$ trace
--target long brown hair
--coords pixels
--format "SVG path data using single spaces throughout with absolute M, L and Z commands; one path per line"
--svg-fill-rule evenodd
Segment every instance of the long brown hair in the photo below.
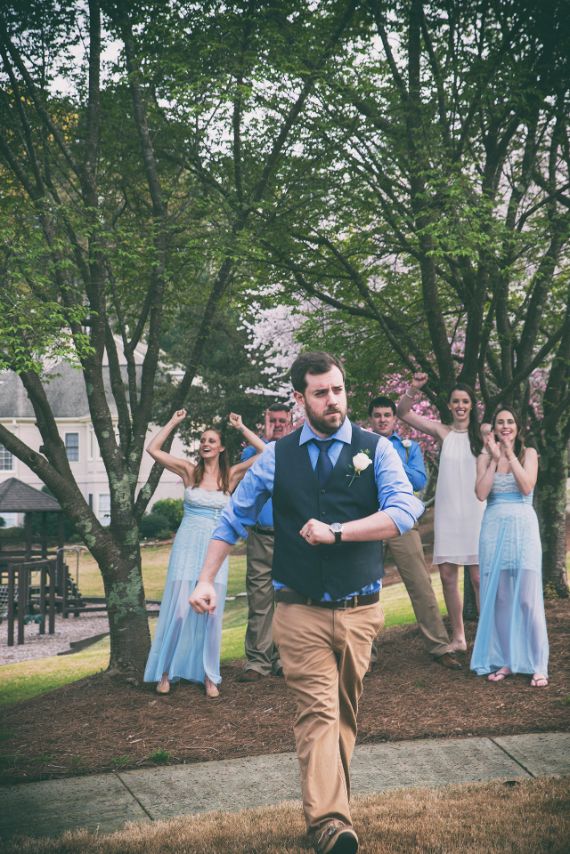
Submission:
M 225 448 L 221 451 L 218 458 L 219 470 L 217 487 L 225 493 L 229 493 L 230 467 L 227 452 Z M 203 479 L 205 472 L 205 465 L 203 457 L 199 456 L 194 471 L 194 479 L 193 488 L 198 487 Z M 207 432 L 214 432 L 219 438 L 222 445 L 224 445 L 223 435 L 219 430 L 213 427 L 208 427 L 203 431 L 202 436 Z
M 500 404 L 496 409 L 492 417 L 491 424 L 493 432 L 495 432 L 495 428 L 496 420 L 499 414 L 504 411 L 508 412 L 513 417 L 517 429 L 517 433 L 514 444 L 514 451 L 518 460 L 522 465 L 524 461 L 526 448 L 524 433 L 524 429 L 517 413 L 508 405 L 504 405 Z
M 457 382 L 452 387 L 447 397 L 447 402 L 450 402 L 454 391 L 458 390 L 466 392 L 469 396 L 471 401 L 472 407 L 469 414 L 469 420 L 468 431 L 470 446 L 472 454 L 476 457 L 482 452 L 483 445 L 480 433 L 480 429 L 477 410 L 477 402 L 474 390 L 470 385 L 462 382 Z

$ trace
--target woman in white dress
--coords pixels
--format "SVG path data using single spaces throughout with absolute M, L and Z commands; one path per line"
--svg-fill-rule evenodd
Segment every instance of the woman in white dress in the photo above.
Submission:
M 450 647 L 455 651 L 465 651 L 467 647 L 463 621 L 458 566 L 468 567 L 479 609 L 479 580 L 478 549 L 481 520 L 486 505 L 475 496 L 476 461 L 482 445 L 474 392 L 467 384 L 457 383 L 448 395 L 448 405 L 452 418 L 451 426 L 419 415 L 410 410 L 414 401 L 429 377 L 424 373 L 415 373 L 411 383 L 396 407 L 398 416 L 412 427 L 434 437 L 441 446 L 441 451 L 435 497 L 434 538 L 434 551 L 433 562 L 439 569 L 445 601 L 451 624 L 452 636 Z
M 257 456 L 230 467 L 220 432 L 214 429 L 206 429 L 200 439 L 197 464 L 162 451 L 165 440 L 186 416 L 186 410 L 179 410 L 149 443 L 146 450 L 160 464 L 181 477 L 184 484 L 184 516 L 173 543 L 157 626 L 144 674 L 144 682 L 157 682 L 156 690 L 160 695 L 169 693 L 172 681 L 182 678 L 204 684 L 206 694 L 210 699 L 219 696 L 221 635 L 228 569 L 228 561 L 221 567 L 216 579 L 218 605 L 213 615 L 199 615 L 190 608 L 188 599 L 195 586 L 212 532 L 229 497 Z M 241 417 L 231 412 L 228 423 L 241 432 L 246 440 L 260 453 L 266 448 L 264 442 L 243 424 Z

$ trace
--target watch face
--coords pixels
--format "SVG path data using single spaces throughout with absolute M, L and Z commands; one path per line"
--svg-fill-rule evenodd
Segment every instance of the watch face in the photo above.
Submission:
M 330 530 L 334 533 L 340 533 L 342 530 L 342 524 L 338 522 L 337 522 L 330 524 Z

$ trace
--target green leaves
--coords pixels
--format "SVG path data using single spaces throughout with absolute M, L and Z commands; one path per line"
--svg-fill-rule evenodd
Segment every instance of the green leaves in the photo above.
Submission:
M 18 372 L 31 371 L 41 374 L 47 360 L 63 358 L 79 366 L 79 359 L 91 352 L 88 333 L 78 330 L 73 337 L 70 329 L 85 321 L 85 312 L 82 307 L 66 308 L 56 301 L 45 300 L 39 301 L 24 291 L 4 290 L 0 294 L 0 370 L 10 370 Z

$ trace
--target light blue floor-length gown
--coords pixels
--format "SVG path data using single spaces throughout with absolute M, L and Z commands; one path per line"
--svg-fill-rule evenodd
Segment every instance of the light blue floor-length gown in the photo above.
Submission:
M 225 560 L 217 574 L 214 584 L 217 595 L 217 605 L 214 614 L 196 614 L 187 602 L 196 585 L 211 535 L 230 496 L 220 491 L 187 487 L 184 494 L 184 515 L 173 544 L 156 631 L 145 670 L 144 682 L 158 682 L 166 672 L 170 681 L 182 679 L 203 683 L 206 675 L 215 684 L 221 683 L 220 658 L 222 625 L 228 575 L 228 559 Z
M 514 673 L 547 675 L 549 651 L 542 588 L 542 554 L 538 522 L 532 503 L 532 494 L 525 496 L 519 491 L 513 473 L 496 473 L 482 523 L 479 549 L 481 586 L 481 610 L 470 667 L 479 675 L 485 675 L 506 666 Z

